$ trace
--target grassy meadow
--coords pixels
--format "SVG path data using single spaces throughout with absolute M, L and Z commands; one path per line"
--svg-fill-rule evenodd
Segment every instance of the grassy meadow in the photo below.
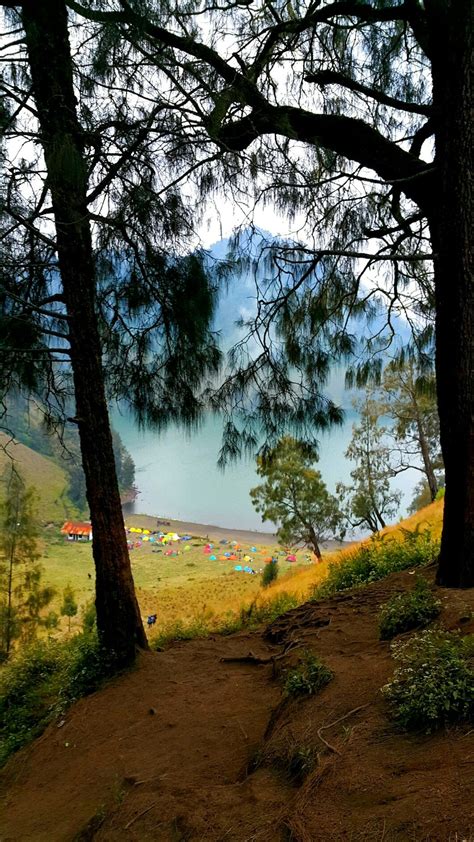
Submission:
M 144 618 L 150 613 L 157 613 L 158 617 L 155 630 L 180 621 L 188 623 L 199 617 L 215 618 L 216 622 L 232 613 L 237 614 L 255 600 L 265 600 L 275 588 L 261 589 L 261 574 L 266 560 L 275 554 L 279 560 L 280 573 L 289 584 L 308 568 L 313 568 L 313 582 L 321 577 L 327 564 L 314 564 L 308 550 L 297 550 L 297 562 L 287 562 L 285 552 L 275 545 L 240 543 L 241 555 L 250 555 L 252 561 L 247 564 L 257 571 L 257 575 L 236 571 L 234 566 L 248 562 L 225 559 L 224 553 L 232 551 L 230 544 L 214 543 L 210 555 L 204 552 L 207 539 L 194 536 L 191 541 L 173 543 L 163 546 L 146 542 L 129 552 L 140 606 Z M 58 594 L 49 607 L 59 613 L 63 589 L 67 583 L 74 589 L 80 609 L 77 617 L 72 619 L 71 630 L 81 626 L 81 611 L 94 597 L 94 569 L 91 543 L 69 542 L 56 530 L 49 530 L 41 560 L 44 569 L 43 582 L 56 588 Z M 152 519 L 143 516 L 128 518 L 128 526 L 152 524 Z M 128 540 L 137 542 L 141 536 L 130 534 Z M 170 556 L 164 555 L 168 549 L 178 554 Z M 62 619 L 61 628 L 66 629 L 68 623 Z M 209 557 L 216 554 L 216 561 Z M 291 588 L 295 594 L 299 588 Z M 252 546 L 256 547 L 256 552 L 252 552 Z M 321 570 L 319 577 L 316 568 Z
M 279 578 L 266 589 L 261 587 L 261 574 L 254 575 L 235 571 L 235 565 L 240 562 L 224 559 L 224 553 L 231 550 L 230 544 L 213 543 L 213 552 L 218 557 L 214 561 L 203 551 L 208 540 L 195 535 L 190 542 L 176 542 L 163 547 L 147 542 L 129 552 L 140 606 L 144 619 L 148 614 L 156 613 L 158 617 L 153 633 L 179 622 L 189 624 L 203 618 L 216 624 L 237 615 L 255 601 L 259 605 L 286 594 L 302 602 L 325 579 L 331 562 L 349 559 L 359 545 L 353 545 L 341 550 L 325 553 L 322 562 L 315 563 L 307 550 L 296 551 L 297 562 L 286 562 L 286 553 L 276 546 L 256 544 L 257 552 L 251 552 L 251 544 L 245 543 L 240 544 L 242 556 L 248 553 L 253 560 L 248 565 L 261 572 L 267 559 L 274 555 L 279 557 Z M 67 542 L 57 528 L 44 531 L 47 537 L 41 561 L 44 567 L 43 582 L 57 588 L 57 595 L 50 607 L 59 613 L 64 585 L 70 584 L 74 589 L 79 607 L 78 616 L 72 619 L 71 630 L 78 630 L 81 625 L 81 614 L 84 607 L 94 599 L 94 571 L 91 543 Z M 442 523 L 443 501 L 437 501 L 399 524 L 388 527 L 383 533 L 388 539 L 402 540 L 405 530 L 415 531 L 430 528 L 434 539 L 440 536 Z M 128 519 L 127 526 L 153 527 L 154 520 L 145 516 L 135 516 Z M 179 554 L 172 556 L 165 556 L 167 548 Z M 60 625 L 63 634 L 67 627 L 65 618 Z M 137 540 L 139 536 L 128 535 L 130 540 Z

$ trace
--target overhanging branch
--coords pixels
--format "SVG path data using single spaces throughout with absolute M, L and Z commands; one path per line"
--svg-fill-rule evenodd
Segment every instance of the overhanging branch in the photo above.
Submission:
M 289 106 L 272 106 L 266 102 L 265 107 L 256 109 L 250 114 L 238 120 L 224 124 L 214 140 L 230 151 L 243 151 L 258 137 L 265 134 L 278 134 L 288 138 L 327 148 L 342 156 L 374 171 L 390 184 L 397 183 L 406 195 L 423 208 L 427 208 L 431 195 L 433 179 L 433 167 L 414 156 L 383 136 L 375 129 L 360 119 L 339 115 L 316 113 Z
M 417 113 L 429 117 L 432 113 L 432 106 L 409 102 L 392 96 L 356 81 L 343 73 L 327 70 L 322 70 L 317 72 L 307 74 L 303 79 L 308 82 L 313 82 L 323 86 L 334 84 L 359 93 L 369 97 L 382 104 L 411 113 Z

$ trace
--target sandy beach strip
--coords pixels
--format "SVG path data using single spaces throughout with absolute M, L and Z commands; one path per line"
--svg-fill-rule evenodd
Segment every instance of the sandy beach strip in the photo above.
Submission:
M 271 547 L 279 544 L 275 533 L 252 530 L 232 529 L 209 524 L 203 524 L 171 519 L 164 517 L 156 517 L 140 514 L 125 514 L 125 525 L 149 529 L 152 531 L 175 532 L 179 535 L 186 534 L 216 542 L 223 540 L 235 540 L 242 544 L 265 546 Z M 322 548 L 329 550 L 338 549 L 348 546 L 349 542 L 341 542 L 332 540 L 323 543 Z

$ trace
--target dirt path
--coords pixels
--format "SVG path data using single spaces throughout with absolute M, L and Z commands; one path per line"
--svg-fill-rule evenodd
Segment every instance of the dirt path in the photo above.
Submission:
M 256 633 L 178 644 L 166 651 L 141 657 L 138 668 L 71 708 L 63 722 L 52 725 L 39 740 L 20 753 L 4 768 L 0 780 L 1 813 L 0 842 L 65 842 L 95 840 L 102 842 L 278 842 L 289 839 L 299 842 L 378 840 L 382 842 L 454 842 L 474 838 L 474 742 L 467 728 L 429 737 L 399 735 L 389 722 L 379 689 L 394 669 L 388 645 L 377 640 L 376 609 L 391 591 L 412 586 L 413 577 L 402 574 L 341 599 L 297 609 L 273 625 L 266 637 Z M 275 662 L 277 670 L 296 661 L 304 647 L 319 653 L 334 671 L 335 679 L 317 696 L 282 704 L 281 686 L 271 664 L 229 663 L 220 659 L 245 655 L 250 651 L 263 659 L 280 654 L 290 644 L 297 646 Z M 443 624 L 453 628 L 469 606 L 474 609 L 474 593 L 461 591 L 441 592 L 444 600 Z

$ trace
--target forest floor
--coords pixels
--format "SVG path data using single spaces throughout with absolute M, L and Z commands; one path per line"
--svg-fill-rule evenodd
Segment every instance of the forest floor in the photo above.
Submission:
M 322 842 L 328 840 L 351 842 L 460 842 L 474 839 L 474 732 L 467 727 L 446 729 L 431 735 L 401 733 L 391 721 L 380 689 L 390 678 L 395 667 L 388 643 L 378 641 L 377 618 L 378 606 L 394 593 L 412 587 L 415 577 L 406 572 L 320 603 L 299 606 L 262 631 L 177 643 L 161 652 L 142 655 L 136 668 L 70 708 L 61 720 L 50 725 L 42 736 L 11 759 L 0 774 L 0 842 L 186 842 Z M 319 695 L 290 700 L 282 694 L 282 673 L 297 662 L 304 648 L 318 654 L 336 675 Z M 434 587 L 443 604 L 440 626 L 455 630 L 468 616 L 462 630 L 474 632 L 474 591 L 446 590 Z M 433 569 L 425 569 L 422 574 L 433 584 Z M 250 655 L 247 661 L 229 660 Z

